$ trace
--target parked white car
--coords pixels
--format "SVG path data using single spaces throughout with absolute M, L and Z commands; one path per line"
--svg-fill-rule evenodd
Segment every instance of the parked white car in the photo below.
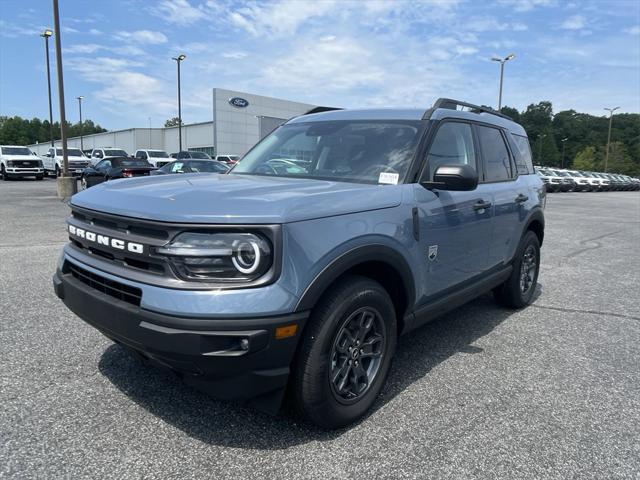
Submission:
M 239 156 L 235 155 L 216 155 L 214 159 L 220 162 L 227 164 L 228 166 L 232 166 L 236 164 L 239 160 Z
M 43 163 L 41 159 L 36 156 L 30 149 L 24 146 L 2 145 L 0 148 L 0 173 L 5 181 L 15 177 L 34 177 L 38 180 L 42 180 L 44 173 Z
M 136 158 L 144 160 L 153 165 L 154 167 L 159 168 L 173 161 L 174 159 L 170 157 L 166 151 L 153 149 L 141 149 L 136 151 L 135 156 Z
M 62 148 L 55 148 L 51 147 L 43 158 L 44 169 L 46 175 L 54 175 L 57 177 L 61 175 L 63 170 L 63 152 Z M 69 165 L 69 173 L 74 176 L 80 175 L 85 168 L 89 165 L 89 160 L 79 148 L 67 148 L 67 154 Z

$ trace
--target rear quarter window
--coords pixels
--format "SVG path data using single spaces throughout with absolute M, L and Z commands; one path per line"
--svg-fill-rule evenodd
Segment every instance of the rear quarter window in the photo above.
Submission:
M 527 137 L 515 134 L 510 134 L 512 141 L 515 159 L 516 168 L 518 175 L 534 174 L 534 170 L 532 160 L 532 156 L 529 142 Z

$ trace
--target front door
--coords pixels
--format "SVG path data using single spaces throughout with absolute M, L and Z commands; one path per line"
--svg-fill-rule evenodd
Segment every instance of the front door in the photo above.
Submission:
M 416 204 L 419 228 L 419 242 L 424 270 L 424 288 L 422 302 L 472 278 L 486 271 L 491 234 L 493 211 L 490 188 L 482 184 L 472 191 L 460 191 L 428 190 L 416 183 L 414 198 Z M 433 181 L 433 174 L 438 166 L 448 164 L 467 164 L 477 169 L 477 151 L 471 124 L 458 121 L 443 121 L 439 126 L 428 151 L 426 166 L 421 181 Z

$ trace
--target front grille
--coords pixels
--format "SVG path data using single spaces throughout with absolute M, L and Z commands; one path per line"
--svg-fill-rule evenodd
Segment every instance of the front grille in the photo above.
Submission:
M 40 162 L 37 160 L 16 160 L 11 162 L 11 166 L 17 168 L 37 168 L 40 166 Z
M 106 278 L 88 271 L 70 262 L 66 262 L 63 272 L 70 273 L 73 277 L 94 289 L 102 293 L 136 306 L 140 306 L 142 293 L 140 289 L 123 284 Z

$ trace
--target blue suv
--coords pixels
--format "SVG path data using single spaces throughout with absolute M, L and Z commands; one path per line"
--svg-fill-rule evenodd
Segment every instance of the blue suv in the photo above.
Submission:
M 285 397 L 302 417 L 325 428 L 343 427 L 367 413 L 383 387 L 399 336 L 490 290 L 501 304 L 518 309 L 530 303 L 536 287 L 544 229 L 545 188 L 533 168 L 525 129 L 496 111 L 449 99 L 439 99 L 431 109 L 346 110 L 321 108 L 288 121 L 252 148 L 229 174 L 164 176 L 118 180 L 99 185 L 72 197 L 68 222 L 69 244 L 64 247 L 54 279 L 54 290 L 70 310 L 111 339 L 130 349 L 147 362 L 170 368 L 191 384 L 217 397 L 237 400 L 275 414 Z

